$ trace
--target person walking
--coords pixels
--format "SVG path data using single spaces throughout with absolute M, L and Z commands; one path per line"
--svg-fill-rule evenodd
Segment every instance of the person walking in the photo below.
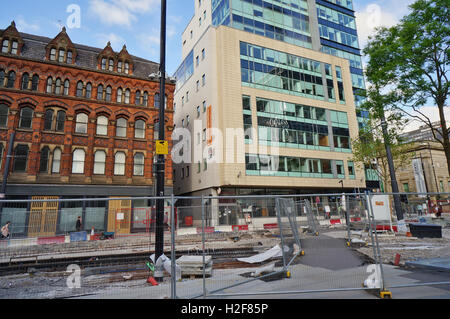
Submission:
M 81 216 L 78 216 L 76 223 L 76 230 L 77 232 L 81 231 L 82 224 L 81 220 Z
M 6 239 L 10 237 L 10 232 L 9 227 L 11 223 L 10 221 L 7 221 L 5 225 L 1 228 L 1 239 Z

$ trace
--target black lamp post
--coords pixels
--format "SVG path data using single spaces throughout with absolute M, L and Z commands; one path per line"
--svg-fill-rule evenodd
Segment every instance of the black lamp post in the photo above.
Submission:
M 161 0 L 161 22 L 160 45 L 160 92 L 159 115 L 159 140 L 164 141 L 165 139 L 165 103 L 166 57 L 166 0 Z M 155 263 L 164 252 L 164 198 L 156 199 L 156 218 L 155 241 Z M 164 197 L 165 177 L 165 158 L 163 154 L 157 154 L 156 173 L 156 197 Z M 155 279 L 160 282 L 163 279 L 162 272 L 155 272 Z

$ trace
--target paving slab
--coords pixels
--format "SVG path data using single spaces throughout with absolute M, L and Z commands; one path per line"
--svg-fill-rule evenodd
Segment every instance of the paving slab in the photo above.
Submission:
M 445 272 L 448 272 L 450 275 L 450 256 L 446 257 L 445 257 L 426 259 L 421 259 L 414 261 L 408 261 L 405 263 L 407 267 L 408 266 L 416 268 L 434 270 Z

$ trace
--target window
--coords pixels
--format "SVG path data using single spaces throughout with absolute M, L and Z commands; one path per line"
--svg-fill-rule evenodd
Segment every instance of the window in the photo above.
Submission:
M 29 129 L 32 127 L 33 109 L 32 109 L 28 107 L 25 107 L 21 109 L 20 115 L 19 128 L 24 128 Z
M 205 86 L 206 82 L 206 76 L 207 75 L 203 74 L 202 79 L 202 86 Z
M 106 58 L 102 58 L 101 63 L 101 68 L 102 70 L 106 70 L 107 59 Z
M 119 137 L 126 137 L 127 135 L 127 120 L 124 118 L 119 118 L 118 120 L 117 118 L 116 131 L 116 136 Z
M 157 92 L 154 96 L 154 106 L 155 108 L 159 108 L 160 106 L 160 94 L 158 93 Z
M 60 132 L 64 132 L 65 123 L 66 113 L 66 112 L 61 110 L 57 112 L 56 127 L 56 131 Z
M 141 105 L 141 93 L 138 89 L 138 91 L 136 91 L 135 98 L 135 105 Z
M 146 125 L 145 121 L 141 120 L 137 120 L 135 123 L 135 138 L 145 138 L 145 125 Z
M 64 63 L 64 58 L 65 52 L 62 48 L 61 50 L 60 48 L 58 58 L 58 62 L 62 63 L 63 61 Z
M 202 49 L 202 60 L 204 60 L 205 56 L 205 49 Z
M 56 148 L 53 153 L 52 170 L 51 169 L 52 174 L 59 174 L 60 172 L 61 154 L 61 150 L 58 148 Z
M 159 122 L 158 122 L 154 124 L 154 135 L 153 137 L 155 141 L 158 140 L 159 140 Z
M 9 51 L 9 39 L 4 39 L 2 43 L 2 53 L 8 53 Z
M 200 106 L 197 106 L 197 110 L 196 108 L 197 112 L 197 118 L 201 117 L 200 116 Z
M 47 145 L 41 151 L 40 163 L 39 172 L 47 173 L 48 171 L 49 155 L 50 151 Z
M 58 95 L 62 93 L 62 83 L 60 78 L 57 78 L 55 84 L 55 94 L 59 94 Z
M 85 155 L 85 151 L 82 149 L 76 149 L 73 153 L 72 169 L 72 173 L 75 174 L 83 174 L 84 172 Z
M 117 93 L 117 100 L 115 100 L 119 103 L 123 102 L 122 101 L 122 98 L 123 92 L 122 88 L 118 88 Z
M 108 118 L 104 116 L 99 116 L 97 119 L 97 123 L 96 134 L 106 136 L 108 133 Z
M 9 107 L 5 104 L 0 104 L 0 126 L 2 127 L 6 127 L 8 122 Z
M 410 192 L 409 185 L 408 183 L 403 183 L 403 189 L 405 193 L 409 193 Z
M 7 83 L 6 87 L 9 88 L 13 88 L 15 83 L 16 75 L 17 74 L 13 71 L 10 71 L 8 74 Z
M 52 61 L 56 61 L 56 49 L 54 48 L 53 47 L 50 51 L 50 60 Z
M 34 74 L 32 78 L 31 89 L 33 91 L 37 91 L 38 89 L 39 80 L 39 76 L 36 74 Z M 0 85 L 1 87 L 1 83 Z
M 130 67 L 128 62 L 125 62 L 125 67 L 124 71 L 127 75 L 129 73 L 129 69 Z
M 135 176 L 143 176 L 144 174 L 144 163 L 145 161 L 144 154 L 140 153 L 136 153 L 134 157 L 134 172 L 133 172 Z
M 50 94 L 54 91 L 52 89 L 53 85 L 53 80 L 50 76 L 47 80 L 46 92 Z
M 125 175 L 125 168 L 126 156 L 124 152 L 118 152 L 115 154 L 114 171 L 114 175 L 122 176 Z
M 109 59 L 109 71 L 113 71 L 114 67 L 114 60 L 113 59 Z
M 117 70 L 120 74 L 122 71 L 122 61 L 119 61 L 118 64 L 118 70 Z
M 75 133 L 78 133 L 87 134 L 88 119 L 88 115 L 84 113 L 80 113 L 76 115 L 76 120 Z
M 67 78 L 64 83 L 64 95 L 67 95 L 65 96 L 69 95 L 70 82 Z
M 96 150 L 94 157 L 94 165 L 93 174 L 100 175 L 104 175 L 105 173 L 106 153 L 105 151 L 101 150 L 97 151 Z
M 25 172 L 27 167 L 27 161 L 28 153 L 29 149 L 27 145 L 17 145 L 17 146 L 14 153 L 14 160 L 13 171 L 16 172 Z
M 108 102 L 112 101 L 111 100 L 112 92 L 112 87 L 110 86 L 109 85 L 106 89 L 106 96 L 105 100 Z
M 93 84 L 89 83 L 86 85 L 86 89 L 85 96 L 88 100 L 89 99 L 92 97 L 92 85 Z
M 5 75 L 5 71 L 2 69 L 0 69 L 0 87 L 3 87 L 4 85 Z
M 22 81 L 21 88 L 23 90 L 27 90 L 29 85 L 29 75 L 28 73 L 24 73 L 22 77 Z
M 97 89 L 97 100 L 103 100 L 103 86 L 104 85 L 100 84 Z
M 130 89 L 126 89 L 125 92 L 125 98 L 124 102 L 127 104 L 131 103 L 130 102 L 130 99 L 131 93 Z
M 83 82 L 79 81 L 77 84 L 76 95 L 78 97 L 82 97 L 83 95 Z
M 45 111 L 44 118 L 44 130 L 52 130 L 53 124 L 53 118 L 54 112 L 52 109 L 48 109 Z
M 149 92 L 145 91 L 143 97 L 143 106 L 148 106 L 148 93 Z
M 16 41 L 12 41 L 11 54 L 17 54 L 18 50 L 18 42 Z
M 67 61 L 65 61 L 69 64 L 72 64 L 72 60 L 73 62 L 72 57 L 73 59 L 72 51 L 68 51 L 67 54 Z

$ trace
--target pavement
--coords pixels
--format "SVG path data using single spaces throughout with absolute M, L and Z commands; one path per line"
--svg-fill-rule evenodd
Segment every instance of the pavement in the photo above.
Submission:
M 344 239 L 321 235 L 317 237 L 308 237 L 302 240 L 302 248 L 305 252 L 305 256 L 298 257 L 289 268 L 291 274 L 291 278 L 277 278 L 270 280 L 252 279 L 247 275 L 255 268 L 225 269 L 215 269 L 212 278 L 206 278 L 205 285 L 208 294 L 207 299 L 344 299 L 379 299 L 378 295 L 372 291 L 362 288 L 364 281 L 374 274 L 370 261 L 355 250 L 347 247 Z M 434 285 L 432 283 L 450 282 L 450 272 L 439 271 L 427 268 L 405 268 L 384 264 L 383 268 L 386 289 L 392 292 L 392 299 L 450 299 L 450 284 Z M 171 297 L 170 278 L 166 278 L 165 282 L 157 286 L 138 287 L 119 289 L 111 289 L 76 297 L 78 299 L 167 299 Z M 179 281 L 176 286 L 176 294 L 180 299 L 203 298 L 203 279 Z

